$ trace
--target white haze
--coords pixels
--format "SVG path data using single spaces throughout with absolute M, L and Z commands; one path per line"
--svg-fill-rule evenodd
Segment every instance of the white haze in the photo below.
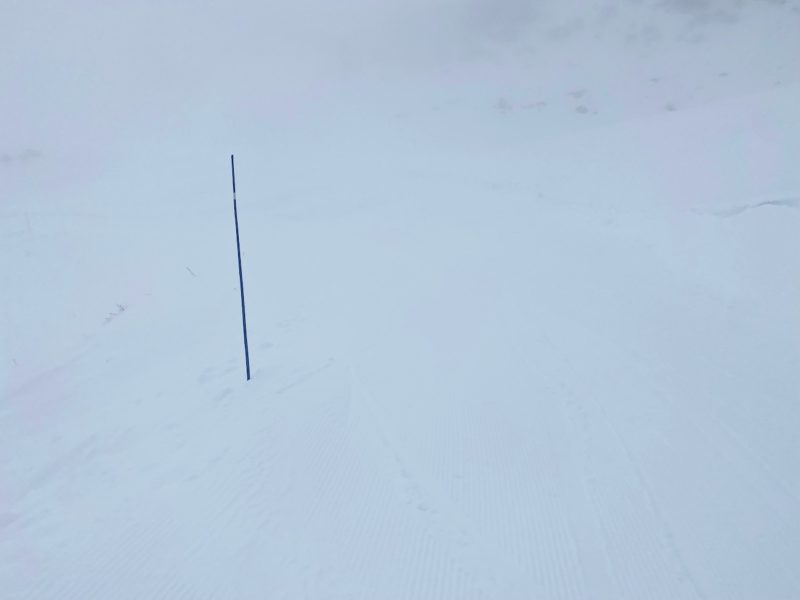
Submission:
M 800 0 L 496 0 L 141 2 L 5 0 L 0 15 L 0 598 L 14 600 L 337 598 L 780 600 L 800 597 L 800 260 Z M 245 383 L 229 162 L 235 152 L 253 380 Z

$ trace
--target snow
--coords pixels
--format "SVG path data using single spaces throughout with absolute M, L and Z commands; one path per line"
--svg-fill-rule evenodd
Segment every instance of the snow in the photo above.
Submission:
M 433 32 L 455 6 L 470 6 L 464 22 L 482 21 L 487 3 L 437 3 L 424 27 L 398 4 L 381 11 L 349 2 L 345 14 L 373 13 L 370 63 L 356 45 L 339 44 L 329 80 L 306 79 L 303 51 L 280 91 L 243 83 L 248 95 L 213 96 L 197 64 L 158 96 L 174 109 L 199 94 L 184 114 L 142 124 L 160 110 L 150 103 L 128 119 L 117 112 L 141 99 L 123 99 L 105 77 L 131 29 L 103 38 L 111 56 L 98 58 L 99 121 L 77 101 L 89 88 L 75 82 L 70 94 L 26 107 L 32 125 L 12 124 L 0 167 L 0 594 L 3 599 L 341 598 L 782 599 L 800 597 L 800 180 L 800 47 L 798 3 L 711 3 L 629 3 L 597 12 L 578 3 L 550 4 L 525 28 L 498 18 L 486 24 L 487 53 L 473 59 L 451 58 L 465 32 Z M 245 383 L 228 160 L 235 153 L 253 380 Z M 63 136 L 28 148 L 44 114 L 68 133 L 87 127 L 87 138 Z M 18 63 L 47 74 L 65 58 L 35 46 Z M 425 38 L 398 60 L 392 51 L 404 30 L 385 35 L 397 21 Z M 217 14 L 199 11 L 181 40 L 196 40 Z M 248 34 L 244 48 L 264 50 L 243 17 L 220 25 Z M 531 31 L 545 38 L 542 51 L 518 55 Z M 86 61 L 88 50 L 70 28 L 71 55 Z M 19 6 L 19 20 L 38 32 L 37 11 Z M 58 114 L 59 102 L 78 111 L 76 124 Z M 130 81 L 156 84 L 144 70 L 133 70 Z M 123 17 L 95 14 L 97 30 Z M 280 14 L 290 24 L 313 3 Z M 168 7 L 156 41 L 177 18 Z M 0 73 L 33 94 L 15 70 Z M 333 31 L 356 32 L 331 15 Z M 596 16 L 570 21 L 570 10 Z M 133 23 L 149 17 L 130 8 Z

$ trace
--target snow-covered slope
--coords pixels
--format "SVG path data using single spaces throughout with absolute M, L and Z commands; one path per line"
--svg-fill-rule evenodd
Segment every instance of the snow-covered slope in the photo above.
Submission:
M 636 51 L 622 74 L 588 59 L 585 74 L 559 71 L 539 87 L 517 81 L 528 60 L 511 51 L 528 38 L 513 29 L 512 45 L 492 46 L 509 23 L 493 23 L 486 56 L 437 78 L 397 73 L 386 83 L 363 73 L 352 84 L 328 87 L 323 105 L 263 109 L 243 99 L 242 114 L 199 129 L 215 111 L 198 100 L 197 113 L 162 130 L 130 131 L 104 154 L 93 148 L 84 164 L 63 140 L 42 151 L 9 150 L 1 168 L 0 525 L 0 595 L 3 599 L 340 598 L 787 599 L 800 597 L 800 228 L 800 92 L 797 55 L 785 55 L 780 85 L 766 67 L 742 66 L 738 84 L 713 61 L 741 58 L 774 30 L 773 57 L 798 43 L 785 29 L 800 24 L 794 5 L 752 2 L 711 11 L 718 3 L 666 2 L 659 7 L 632 2 L 597 14 L 605 28 L 560 17 L 533 19 L 528 29 L 557 45 L 551 56 L 569 62 L 634 24 L 649 39 L 650 59 Z M 235 150 L 254 380 L 244 383 L 227 149 Z M 656 35 L 646 27 L 648 10 L 667 11 Z M 709 23 L 707 53 L 690 33 Z M 632 54 L 611 44 L 601 47 L 621 61 Z M 661 47 L 658 35 L 681 41 Z

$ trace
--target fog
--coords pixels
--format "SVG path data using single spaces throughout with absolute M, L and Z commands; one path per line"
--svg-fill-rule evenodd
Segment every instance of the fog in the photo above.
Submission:
M 266 0 L 191 1 L 3 0 L 0 11 L 0 598 L 130 600 L 169 598 L 466 598 L 594 600 L 800 598 L 800 437 L 800 312 L 800 169 L 800 0 Z M 237 204 L 231 198 L 230 154 L 236 155 Z
M 797 81 L 800 70 L 800 3 L 796 0 L 622 0 L 602 2 L 535 0 L 276 1 L 104 3 L 33 0 L 5 2 L 0 20 L 2 136 L 0 142 L 2 194 L 15 197 L 43 184 L 86 194 L 89 182 L 131 163 L 138 152 L 154 157 L 169 147 L 187 159 L 192 152 L 206 152 L 196 166 L 237 149 L 254 153 L 294 141 L 307 147 L 315 138 L 297 137 L 314 123 L 336 138 L 368 135 L 381 141 L 384 126 L 413 130 L 443 127 L 442 136 L 464 131 L 476 114 L 492 111 L 526 120 L 512 128 L 528 138 L 594 126 L 605 122 L 694 106 Z

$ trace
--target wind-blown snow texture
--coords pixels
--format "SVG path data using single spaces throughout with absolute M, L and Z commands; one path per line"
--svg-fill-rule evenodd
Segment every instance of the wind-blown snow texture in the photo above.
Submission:
M 489 2 L 342 3 L 341 13 L 308 1 L 277 10 L 250 6 L 99 9 L 82 17 L 61 4 L 16 4 L 2 26 L 12 60 L 0 69 L 8 134 L 0 140 L 0 598 L 12 600 L 339 598 L 786 600 L 800 596 L 800 2 L 620 2 L 616 4 Z M 244 383 L 228 154 L 235 150 L 254 380 Z M 291 46 L 294 30 L 307 34 L 304 45 Z

